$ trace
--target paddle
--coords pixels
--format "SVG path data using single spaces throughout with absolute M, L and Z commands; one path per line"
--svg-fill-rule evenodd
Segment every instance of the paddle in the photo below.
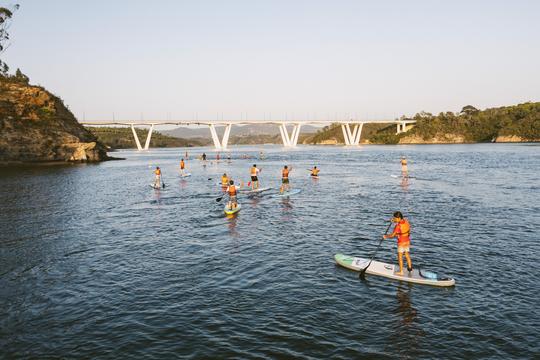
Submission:
M 368 268 L 370 265 L 374 257 L 379 249 L 382 242 L 384 240 L 384 236 L 383 236 L 379 243 L 368 264 L 365 268 L 361 270 L 359 274 L 359 278 L 363 280 L 365 279 L 365 273 Z M 392 224 L 391 220 L 390 223 L 386 229 L 385 233 L 383 234 L 385 235 L 387 234 Z

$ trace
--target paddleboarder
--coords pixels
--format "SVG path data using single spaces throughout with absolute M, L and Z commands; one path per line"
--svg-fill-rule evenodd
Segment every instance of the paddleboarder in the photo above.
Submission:
M 154 170 L 155 178 L 154 185 L 154 188 L 161 188 L 161 170 L 159 166 Z
M 229 201 L 227 207 L 232 210 L 238 206 L 237 199 L 237 193 L 239 189 L 239 187 L 235 185 L 233 180 L 229 180 L 229 185 L 226 190 L 226 191 L 229 196 Z
M 315 166 L 311 169 L 307 169 L 310 171 L 311 171 L 311 176 L 314 177 L 318 177 L 318 175 L 320 171 L 321 170 L 317 169 L 317 166 Z
M 226 173 L 224 173 L 221 178 L 221 185 L 223 188 L 227 188 L 228 186 L 228 184 L 230 180 Z
M 207 157 L 207 156 L 204 152 L 202 155 L 202 160 L 205 161 L 206 161 Z
M 251 185 L 253 191 L 259 187 L 258 174 L 259 174 L 261 170 L 258 168 L 257 167 L 254 163 L 250 170 L 251 180 Z
M 282 170 L 282 184 L 280 188 L 280 193 L 282 193 L 285 191 L 290 191 L 291 187 L 290 188 L 289 175 L 290 171 L 292 171 L 292 166 L 289 168 L 286 164 Z
M 401 162 L 401 168 L 403 178 L 408 176 L 408 171 L 407 160 L 404 155 L 403 157 L 402 155 L 401 159 L 400 164 Z
M 184 176 L 185 165 L 184 158 L 182 158 L 180 162 L 180 171 L 182 176 Z
M 403 275 L 403 256 L 404 254 L 407 262 L 407 269 L 410 273 L 412 270 L 412 262 L 410 256 L 410 225 L 407 219 L 405 219 L 400 211 L 396 211 L 393 215 L 392 222 L 396 224 L 394 228 L 392 233 L 388 235 L 383 235 L 383 239 L 395 238 L 397 237 L 398 254 L 399 272 L 397 275 Z

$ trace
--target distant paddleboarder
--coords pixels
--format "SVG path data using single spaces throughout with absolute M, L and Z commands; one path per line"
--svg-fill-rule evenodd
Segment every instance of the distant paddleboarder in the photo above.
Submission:
M 156 188 L 161 188 L 161 170 L 159 166 L 154 170 L 155 178 L 155 180 L 153 185 L 155 189 Z
M 202 160 L 205 161 L 206 161 L 207 157 L 207 156 L 204 152 L 202 155 Z
M 258 176 L 261 170 L 258 168 L 257 167 L 254 163 L 250 170 L 251 180 L 251 184 L 252 190 L 254 190 L 258 188 L 259 186 Z
M 396 223 L 394 228 L 392 234 L 387 235 L 383 235 L 383 239 L 393 238 L 397 237 L 398 254 L 399 272 L 397 275 L 403 275 L 403 255 L 405 255 L 407 263 L 407 269 L 410 273 L 412 270 L 412 263 L 409 252 L 410 252 L 410 225 L 407 219 L 405 219 L 400 211 L 396 211 L 393 215 L 392 222 Z
M 401 168 L 403 178 L 408 176 L 408 171 L 407 160 L 404 155 L 403 157 L 402 155 L 401 160 Z
M 182 176 L 184 176 L 185 164 L 184 158 L 182 158 L 180 162 L 180 171 Z
M 311 169 L 307 169 L 312 172 L 311 173 L 310 175 L 313 177 L 318 177 L 318 175 L 320 171 L 317 167 L 318 166 L 315 166 Z
M 280 193 L 282 193 L 285 191 L 290 191 L 291 187 L 290 188 L 289 175 L 290 171 L 292 171 L 292 166 L 289 168 L 286 164 L 282 170 L 282 184 L 280 189 Z

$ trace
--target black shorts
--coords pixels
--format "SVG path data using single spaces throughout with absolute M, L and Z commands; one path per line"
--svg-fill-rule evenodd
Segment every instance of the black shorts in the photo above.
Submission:
M 258 181 L 258 177 L 256 176 L 251 176 L 251 181 Z
M 282 183 L 285 184 L 289 184 L 289 179 L 287 178 L 282 178 Z

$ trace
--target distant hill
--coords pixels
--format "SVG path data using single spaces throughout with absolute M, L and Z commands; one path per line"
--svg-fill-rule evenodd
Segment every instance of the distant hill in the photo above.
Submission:
M 448 143 L 506 142 L 540 142 L 540 102 L 534 102 L 502 107 L 479 110 L 470 105 L 465 106 L 459 113 L 447 112 L 434 115 L 424 112 L 416 114 L 412 119 L 418 121 L 412 129 L 404 133 L 396 134 L 396 125 L 366 124 L 363 129 L 360 143 L 387 144 L 415 144 Z M 343 144 L 344 142 L 340 124 L 333 124 L 322 129 L 314 135 L 305 139 L 303 144 Z
M 280 136 L 279 126 L 274 124 L 262 124 L 260 125 L 234 125 L 231 130 L 231 138 L 266 135 L 271 136 Z M 199 128 L 180 127 L 172 130 L 161 131 L 162 133 L 169 136 L 189 139 L 190 138 L 211 138 L 210 132 L 207 126 Z M 317 132 L 321 128 L 309 125 L 304 125 L 301 129 L 301 134 L 312 134 Z M 217 127 L 218 134 L 222 136 L 225 127 Z

